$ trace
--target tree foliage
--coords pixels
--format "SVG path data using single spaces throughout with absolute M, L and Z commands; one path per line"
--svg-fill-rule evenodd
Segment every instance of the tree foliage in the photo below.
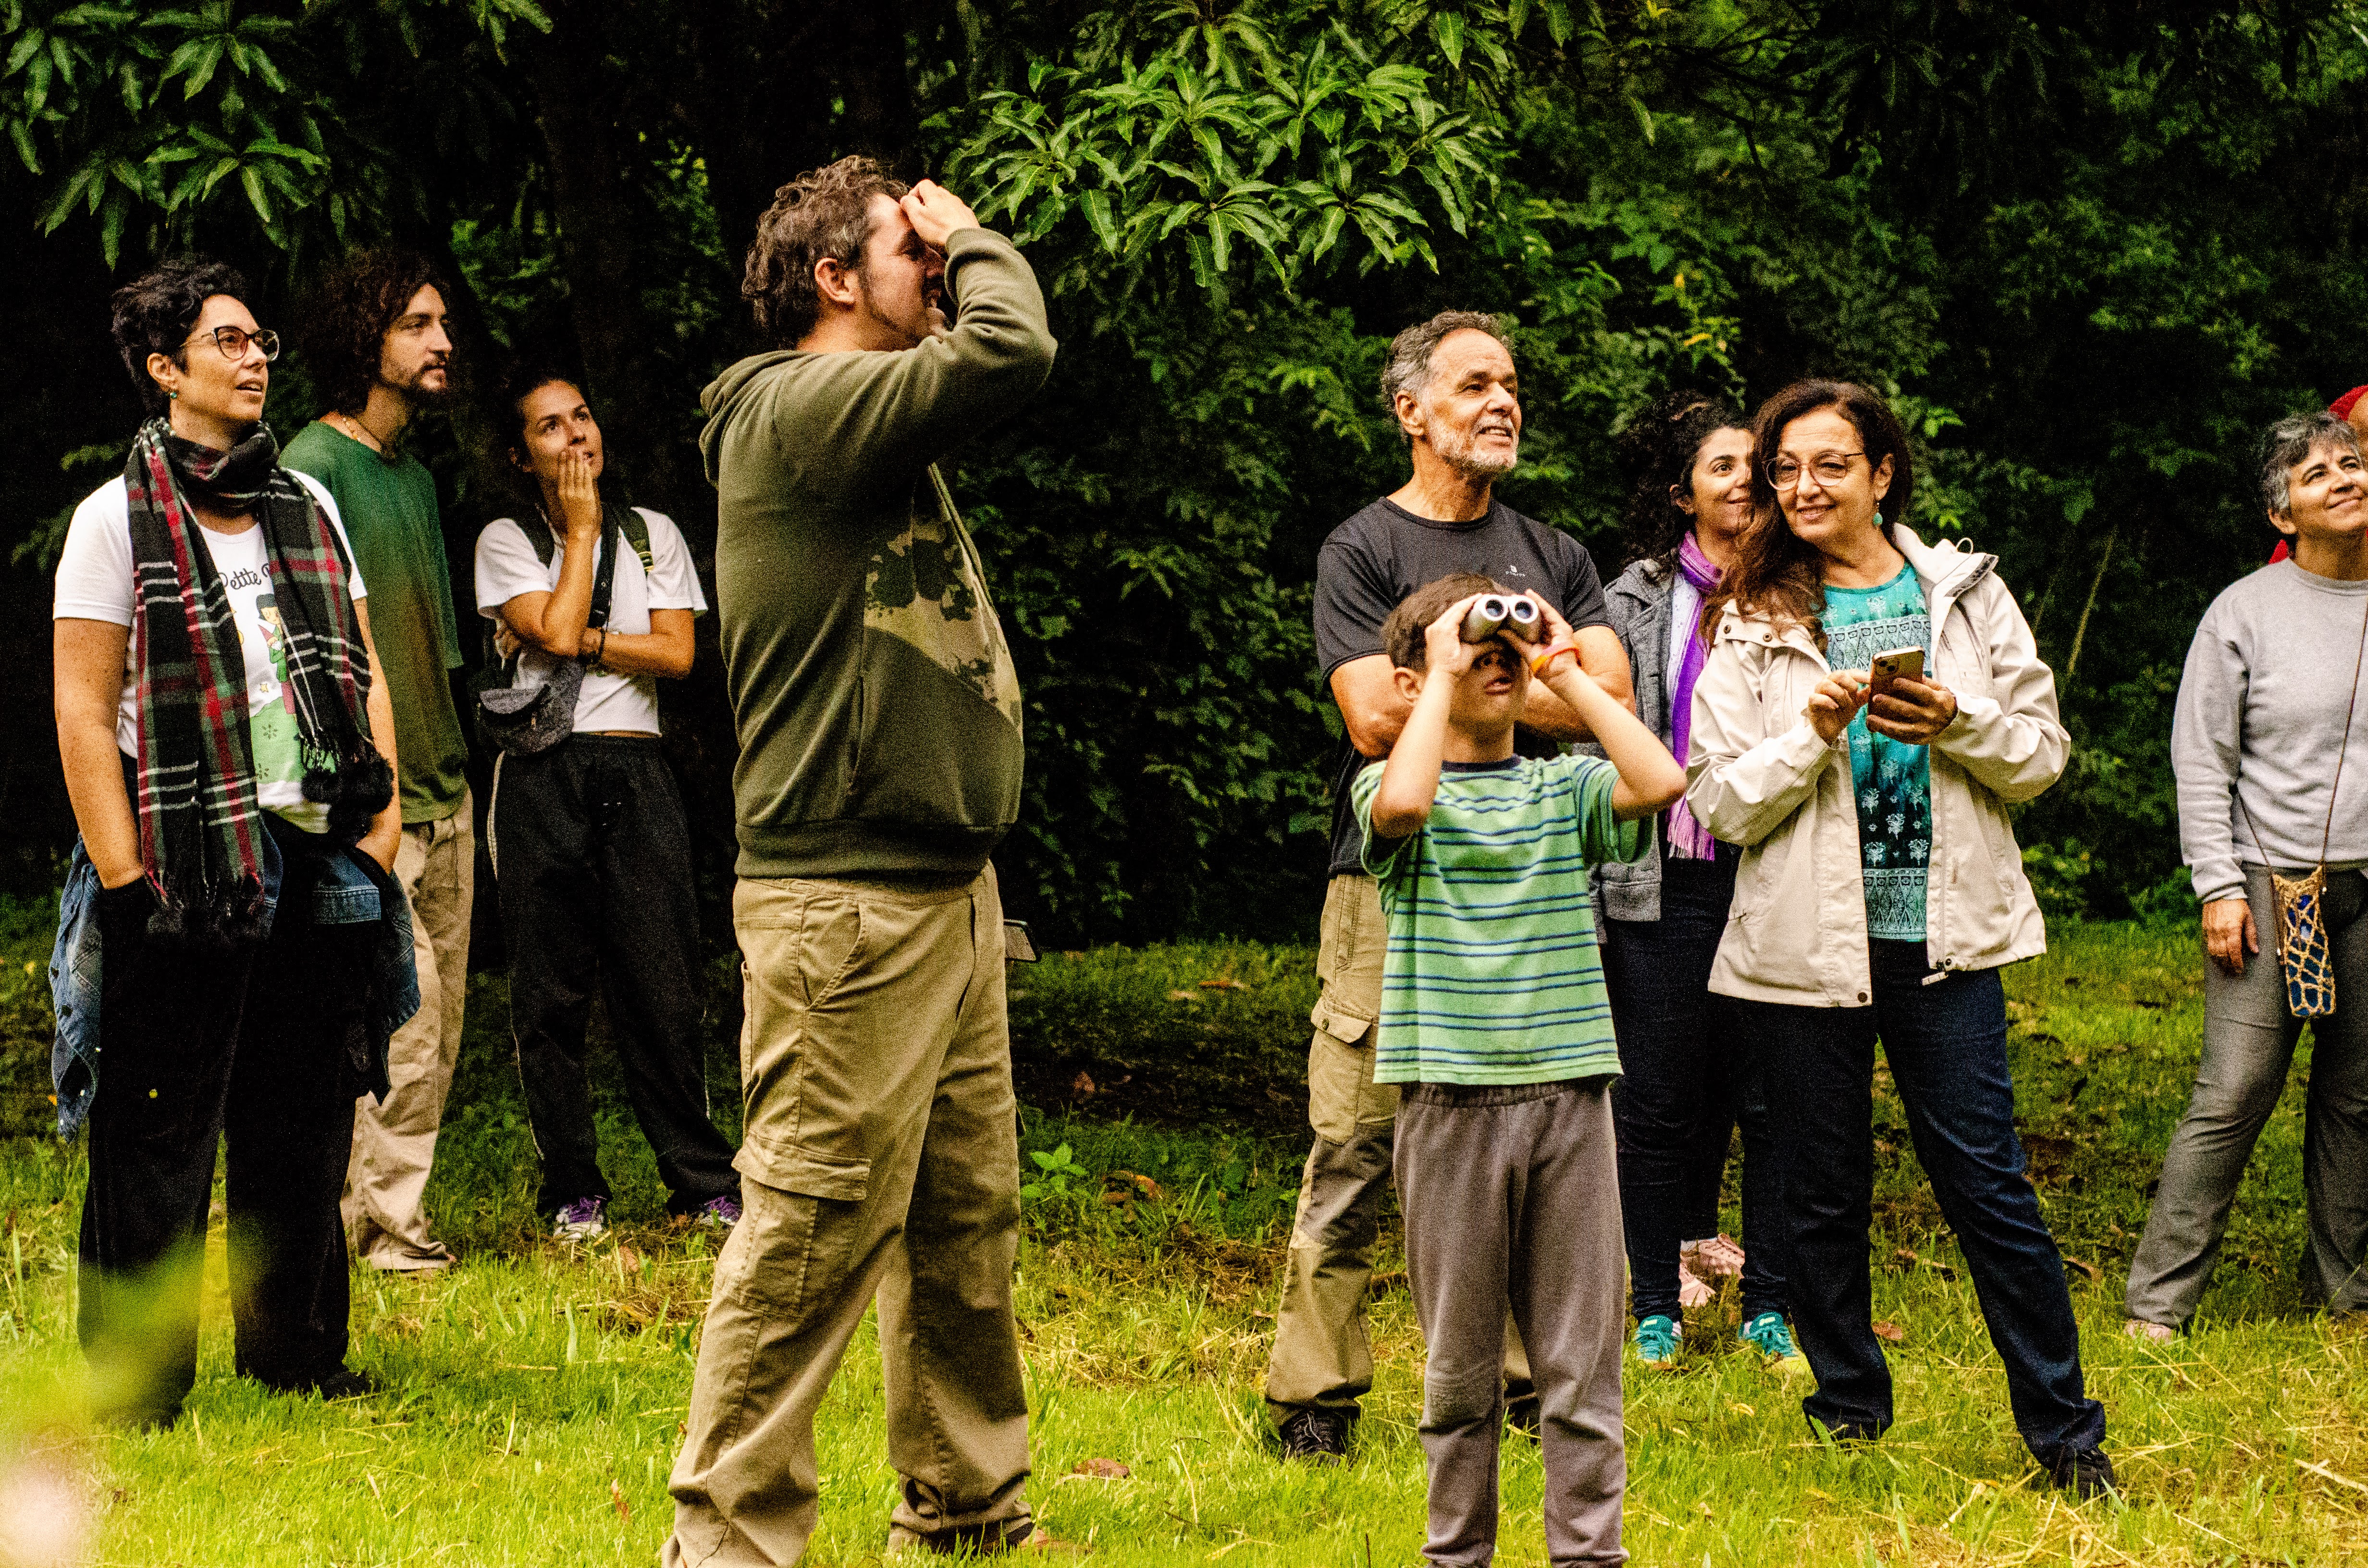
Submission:
M 509 354 L 554 357 L 581 369 L 637 494 L 706 535 L 712 506 L 692 452 L 698 388 L 747 343 L 737 256 L 773 187 L 797 170 L 858 149 L 946 179 L 1021 241 L 1048 286 L 1063 354 L 1045 395 L 959 454 L 960 479 L 1023 662 L 1031 761 L 1022 830 L 1002 858 L 1008 895 L 1059 939 L 1300 930 L 1313 915 L 1335 719 L 1312 677 L 1308 585 L 1323 534 L 1403 474 L 1400 442 L 1372 389 L 1388 335 L 1437 308 L 1497 309 L 1514 324 L 1530 420 L 1509 500 L 1585 540 L 1608 575 L 1621 565 L 1611 438 L 1652 395 L 1684 382 L 1757 400 L 1801 373 L 1852 375 L 1885 389 L 1909 418 L 1932 480 L 1912 522 L 1997 551 L 2058 672 L 2078 746 L 2072 777 L 2025 813 L 2022 830 L 2057 906 L 2118 911 L 2176 896 L 2163 713 L 2195 617 L 2269 542 L 2248 490 L 2250 436 L 2271 418 L 2368 378 L 2353 331 L 2368 120 L 2368 15 L 2349 0 L 208 0 L 170 9 L 1 0 L 0 114 L 9 148 L 0 202 L 51 298 L 9 307 L 15 331 L 81 373 L 0 394 L 41 454 L 78 452 L 91 467 L 2 480 L 19 543 L 119 455 L 131 415 L 93 318 L 108 287 L 160 252 L 202 246 L 246 265 L 276 305 L 341 244 L 388 234 L 431 249 L 460 284 L 468 395 L 420 444 L 443 478 L 455 562 L 500 502 L 487 375 Z M 709 665 L 673 714 L 710 838 L 720 845 L 731 738 Z M 273 418 L 311 413 L 301 365 L 288 364 Z

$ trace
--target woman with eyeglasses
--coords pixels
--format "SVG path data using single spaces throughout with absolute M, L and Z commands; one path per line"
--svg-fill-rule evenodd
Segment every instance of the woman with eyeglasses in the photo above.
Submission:
M 55 1060 L 62 1136 L 89 1124 L 88 1176 L 81 1229 L 79 1330 L 102 1416 L 154 1427 L 172 1425 L 195 1381 L 199 1280 L 217 1141 L 226 1133 L 229 1253 L 237 1370 L 278 1391 L 345 1396 L 371 1386 L 347 1367 L 347 1278 L 339 1206 L 357 1092 L 384 1089 L 385 1037 L 416 1002 L 403 895 L 386 874 L 399 838 L 391 710 L 370 639 L 364 590 L 331 499 L 312 479 L 283 468 L 262 413 L 278 338 L 255 324 L 239 275 L 216 263 L 169 262 L 113 296 L 113 337 L 146 412 L 123 470 L 74 512 L 55 578 L 54 699 L 60 747 L 80 838 L 70 869 L 52 975 L 61 1014 Z
M 1802 381 L 1768 401 L 1753 424 L 1753 516 L 1705 612 L 1712 645 L 1695 689 L 1687 805 L 1714 836 L 1743 846 L 1735 898 L 1710 981 L 1759 1046 L 1781 1153 L 1788 1288 L 1797 1338 L 1819 1383 L 1803 1410 L 1837 1441 L 1874 1441 L 1894 1421 L 1890 1372 L 1871 1323 L 1872 1087 L 1878 1039 L 1903 1103 L 1914 1148 L 1963 1253 L 2007 1378 L 2015 1423 L 2048 1483 L 2086 1497 L 2112 1485 L 2102 1408 L 2086 1393 L 2064 1265 L 2041 1214 L 2015 1132 L 2000 967 L 2044 951 L 2045 933 L 2005 811 L 2054 784 L 2069 751 L 2052 677 L 1993 557 L 1955 542 L 1925 543 L 1904 525 L 1915 478 L 1905 429 L 1880 396 L 1850 382 Z

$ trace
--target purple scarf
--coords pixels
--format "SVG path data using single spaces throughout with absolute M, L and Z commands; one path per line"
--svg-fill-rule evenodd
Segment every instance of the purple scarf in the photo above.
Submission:
M 1701 550 L 1691 529 L 1682 537 L 1677 555 L 1678 566 L 1699 596 L 1693 618 L 1682 628 L 1672 624 L 1671 635 L 1684 637 L 1684 646 L 1670 699 L 1671 752 L 1681 767 L 1688 761 L 1693 691 L 1706 659 L 1706 649 L 1700 636 L 1701 605 L 1717 587 L 1722 572 Z M 1713 859 L 1716 841 L 1692 814 L 1682 797 L 1667 812 L 1666 825 L 1670 852 L 1676 858 Z

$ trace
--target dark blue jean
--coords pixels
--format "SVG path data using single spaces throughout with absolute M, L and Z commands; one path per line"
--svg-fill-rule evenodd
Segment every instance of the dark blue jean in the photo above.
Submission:
M 1744 1143 L 1742 1190 L 1746 1267 L 1741 1282 L 1743 1317 L 1787 1310 L 1777 1221 L 1782 1208 L 1779 1170 L 1752 1038 L 1736 1025 L 1733 1001 L 1709 992 L 1708 982 L 1734 892 L 1736 855 L 1723 845 L 1718 860 L 1663 859 L 1659 921 L 1604 921 L 1604 964 L 1623 1073 L 1613 1090 L 1620 1186 L 1634 1316 L 1679 1316 L 1679 1249 L 1682 1241 L 1716 1233 L 1719 1192 L 1734 1129 L 1740 1119 Z
M 1995 970 L 1932 977 L 1922 943 L 1873 943 L 1873 1006 L 1823 1008 L 1738 1002 L 1740 1021 L 1760 1041 L 1781 1154 L 1789 1246 L 1786 1263 L 1796 1338 L 1819 1381 L 1804 1412 L 1841 1437 L 1875 1438 L 1894 1421 L 1891 1376 L 1871 1324 L 1872 1081 L 1878 1036 L 1906 1110 L 1915 1150 L 1964 1255 L 1992 1342 L 2005 1364 L 2015 1425 L 2036 1458 L 2047 1464 L 2061 1451 L 2095 1448 L 2105 1436 L 2103 1407 L 2085 1396 L 2078 1334 L 2061 1256 L 2042 1217 L 2015 1130 L 2002 985 Z

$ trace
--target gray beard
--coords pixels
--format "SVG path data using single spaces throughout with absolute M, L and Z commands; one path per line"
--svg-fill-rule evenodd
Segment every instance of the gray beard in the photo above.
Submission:
M 1476 435 L 1463 438 L 1459 446 L 1439 445 L 1433 448 L 1440 460 L 1464 478 L 1474 480 L 1492 480 L 1510 472 L 1518 464 L 1518 437 L 1513 452 L 1503 457 L 1481 456 L 1476 450 L 1477 439 Z

